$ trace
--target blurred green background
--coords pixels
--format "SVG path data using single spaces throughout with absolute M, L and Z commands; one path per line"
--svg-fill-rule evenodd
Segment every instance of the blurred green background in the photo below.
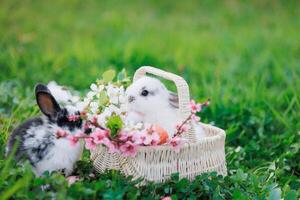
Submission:
M 131 76 L 140 65 L 152 65 L 182 75 L 190 84 L 192 96 L 199 100 L 211 98 L 212 104 L 202 115 L 203 121 L 213 123 L 227 131 L 226 149 L 229 172 L 234 174 L 237 169 L 241 169 L 247 173 L 265 176 L 282 188 L 284 194 L 291 188 L 299 192 L 300 182 L 300 71 L 300 1 L 240 1 L 236 0 L 220 1 L 119 1 L 73 0 L 68 1 L 0 0 L 0 103 L 1 153 L 8 134 L 15 124 L 37 113 L 32 90 L 35 83 L 53 80 L 81 91 L 88 89 L 90 83 L 100 76 L 102 72 L 110 68 L 118 70 L 125 68 Z

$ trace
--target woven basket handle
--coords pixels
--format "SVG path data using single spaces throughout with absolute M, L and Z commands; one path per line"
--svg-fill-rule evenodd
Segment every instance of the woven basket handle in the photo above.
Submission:
M 136 71 L 133 78 L 133 81 L 136 81 L 147 73 L 172 81 L 175 83 L 177 90 L 179 102 L 179 109 L 182 119 L 185 119 L 190 115 L 191 111 L 189 105 L 190 101 L 189 88 L 187 82 L 181 77 L 172 73 L 164 71 L 160 69 L 149 66 L 143 66 L 136 70 Z

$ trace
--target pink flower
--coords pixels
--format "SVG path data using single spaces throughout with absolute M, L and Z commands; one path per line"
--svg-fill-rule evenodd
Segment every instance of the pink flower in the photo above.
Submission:
M 96 148 L 96 144 L 93 139 L 93 138 L 88 137 L 90 138 L 85 138 L 85 143 L 86 141 L 85 146 L 85 148 L 90 150 L 94 150 Z
M 133 133 L 132 140 L 132 142 L 137 145 L 142 145 L 144 142 L 146 137 L 145 134 L 137 132 L 136 131 L 134 135 Z
M 98 120 L 97 115 L 94 115 L 91 120 L 90 119 L 91 124 L 96 126 L 98 124 Z
M 109 133 L 108 130 L 104 130 L 97 128 L 96 128 L 94 132 L 90 135 L 93 139 L 93 142 L 97 144 L 98 144 L 102 143 L 103 139 L 108 137 Z
M 190 105 L 190 106 L 192 113 L 200 112 L 202 108 L 202 105 L 198 103 L 197 103 L 193 100 L 191 100 Z
M 69 115 L 68 118 L 69 121 L 76 121 L 81 117 L 79 115 L 71 114 L 73 115 Z
M 209 99 L 202 105 L 207 106 L 211 105 L 210 104 L 210 99 Z
M 78 143 L 79 139 L 77 136 L 69 135 L 68 138 L 71 144 L 71 146 L 74 146 Z
M 176 136 L 172 138 L 169 142 L 170 145 L 174 148 L 176 152 L 179 152 L 180 148 L 183 143 L 183 142 L 182 138 L 181 138 L 177 136 Z
M 78 139 L 83 138 L 87 136 L 86 134 L 82 132 L 79 132 L 74 135 L 78 138 Z
M 124 142 L 133 139 L 131 138 L 133 134 L 132 134 L 129 132 L 125 131 L 121 131 L 119 135 L 119 140 L 120 140 Z
M 166 197 L 164 197 L 160 200 L 172 200 L 172 198 L 168 196 Z
M 158 144 L 160 141 L 160 137 L 158 133 L 154 132 L 150 133 L 147 132 L 143 133 L 142 140 L 143 138 L 143 144 L 147 146 L 153 146 L 158 145 Z
M 181 133 L 187 132 L 190 128 L 189 125 L 185 124 L 180 124 L 176 125 L 176 130 Z
M 59 129 L 56 133 L 56 138 L 58 138 L 58 139 L 63 137 L 63 138 L 68 136 L 68 133 L 65 131 L 60 129 L 60 131 Z
M 118 152 L 118 150 L 117 146 L 119 146 L 114 142 L 110 141 L 108 138 L 104 138 L 102 142 L 102 144 L 104 144 L 108 149 L 109 153 L 113 153 Z
M 136 155 L 137 151 L 137 145 L 136 145 L 133 143 L 129 141 L 127 141 L 127 142 L 120 146 L 120 150 L 124 156 L 129 156 L 134 157 Z
M 196 122 L 199 122 L 200 121 L 200 117 L 194 114 L 192 114 L 191 117 L 192 120 Z
M 86 131 L 92 128 L 92 125 L 88 120 L 85 124 L 84 122 L 83 129 L 84 127 L 84 131 Z
M 67 180 L 69 187 L 71 185 L 80 179 L 80 177 L 78 176 L 70 176 L 65 179 Z
M 80 113 L 80 117 L 81 116 L 85 118 L 87 116 L 87 112 L 85 111 L 81 111 Z

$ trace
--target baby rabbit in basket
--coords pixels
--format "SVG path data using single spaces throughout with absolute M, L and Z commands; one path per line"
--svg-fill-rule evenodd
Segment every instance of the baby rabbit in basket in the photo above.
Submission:
M 46 85 L 38 84 L 35 88 L 36 101 L 43 115 L 38 117 L 27 120 L 13 131 L 8 141 L 7 150 L 7 154 L 11 153 L 16 144 L 16 148 L 15 159 L 18 161 L 24 159 L 29 160 L 33 168 L 34 173 L 39 176 L 46 171 L 61 171 L 66 175 L 71 175 L 75 163 L 80 157 L 83 149 L 81 144 L 77 143 L 75 146 L 71 146 L 69 140 L 66 138 L 58 138 L 57 135 L 58 131 L 66 131 L 70 134 L 74 135 L 82 130 L 82 121 L 80 118 L 80 112 L 67 107 L 65 108 L 61 108 Z M 74 116 L 71 120 L 70 116 Z
M 158 125 L 164 129 L 168 132 L 169 137 L 172 137 L 175 133 L 176 125 L 181 123 L 184 120 L 180 116 L 178 105 L 178 96 L 167 89 L 164 84 L 157 79 L 148 76 L 144 76 L 136 81 L 126 89 L 128 112 L 128 120 L 136 122 L 145 122 Z M 198 139 L 205 137 L 205 133 L 202 127 L 198 124 L 194 124 L 195 129 L 197 138 Z

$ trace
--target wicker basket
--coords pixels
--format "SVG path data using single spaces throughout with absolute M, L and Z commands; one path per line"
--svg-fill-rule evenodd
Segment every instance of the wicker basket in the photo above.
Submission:
M 147 181 L 162 182 L 168 179 L 172 173 L 179 172 L 180 177 L 186 177 L 191 180 L 196 176 L 204 172 L 216 171 L 217 173 L 225 176 L 227 173 L 224 147 L 225 143 L 225 131 L 213 126 L 201 123 L 202 126 L 207 136 L 200 140 L 196 140 L 195 133 L 193 126 L 188 132 L 183 135 L 187 140 L 178 153 L 169 145 L 163 145 L 155 147 L 139 147 L 136 157 L 125 157 L 118 153 L 110 154 L 105 146 L 100 145 L 91 153 L 91 159 L 95 168 L 99 172 L 103 172 L 108 169 L 114 169 L 119 170 L 128 176 L 129 175 L 135 178 L 143 177 Z M 148 73 L 173 81 L 176 85 L 179 98 L 179 107 L 182 119 L 186 119 L 190 112 L 189 104 L 190 100 L 188 86 L 185 80 L 179 76 L 156 68 L 144 66 L 138 69 L 134 76 L 134 81 Z

